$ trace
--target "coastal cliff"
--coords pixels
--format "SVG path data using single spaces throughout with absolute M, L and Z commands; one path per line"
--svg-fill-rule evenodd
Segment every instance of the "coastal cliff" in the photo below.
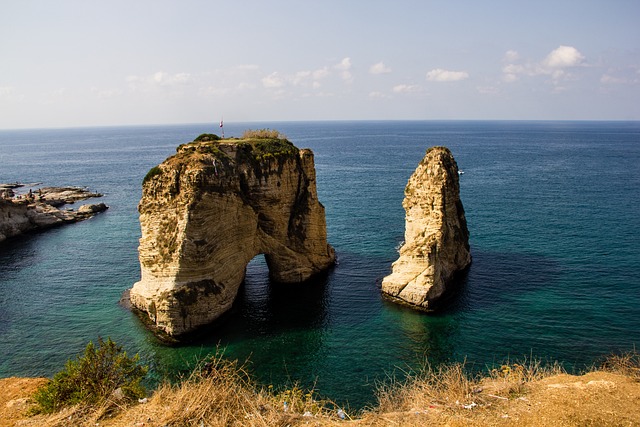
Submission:
M 335 259 L 334 249 L 327 243 L 324 207 L 317 199 L 313 153 L 307 149 L 299 149 L 282 137 L 231 139 L 221 140 L 211 134 L 179 147 L 176 154 L 150 170 L 143 182 L 143 194 L 139 206 L 142 235 L 139 248 L 141 280 L 134 284 L 129 295 L 132 306 L 140 311 L 157 333 L 174 337 L 190 332 L 215 320 L 230 308 L 244 279 L 247 263 L 257 255 L 264 254 L 273 281 L 291 283 L 304 281 L 331 266 Z
M 445 147 L 433 147 L 428 149 L 424 157 L 410 178 L 406 187 L 403 205 L 406 212 L 405 241 L 400 250 L 400 257 L 393 264 L 391 274 L 383 279 L 382 286 L 383 295 L 395 301 L 423 310 L 433 310 L 435 304 L 445 293 L 455 273 L 466 268 L 471 262 L 468 240 L 469 236 L 464 211 L 459 192 L 459 176 L 457 164 L 450 151 Z
M 87 219 L 109 208 L 103 203 L 82 205 L 77 210 L 67 209 L 58 209 L 59 207 L 92 197 L 102 197 L 100 193 L 93 193 L 81 188 L 73 187 L 43 187 L 22 195 L 16 195 L 12 190 L 23 186 L 18 184 L 2 184 L 0 188 L 0 242 L 30 232 L 42 230 Z

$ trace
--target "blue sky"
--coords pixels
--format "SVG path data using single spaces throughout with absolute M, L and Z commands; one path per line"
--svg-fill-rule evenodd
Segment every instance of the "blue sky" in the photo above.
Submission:
M 63 1 L 2 0 L 0 18 L 0 128 L 64 127 L 77 126 L 216 122 L 223 116 L 226 121 L 414 119 L 598 120 L 640 120 L 640 0 L 577 1 L 357 1 L 165 1 L 159 0 Z

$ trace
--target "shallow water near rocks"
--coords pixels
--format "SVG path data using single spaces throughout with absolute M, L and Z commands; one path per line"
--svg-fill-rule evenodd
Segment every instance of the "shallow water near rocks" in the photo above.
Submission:
M 256 257 L 249 266 L 246 283 L 232 312 L 195 342 L 168 348 L 153 337 L 134 315 L 117 304 L 121 294 L 139 278 L 137 247 L 140 232 L 136 207 L 141 195 L 141 181 L 149 169 L 175 152 L 175 147 L 205 132 L 217 132 L 216 125 L 192 125 L 0 131 L 0 182 L 41 182 L 51 186 L 78 185 L 100 192 L 111 209 L 87 221 L 32 235 L 0 245 L 0 376 L 51 376 L 91 340 L 108 336 L 151 366 L 154 379 L 186 372 L 198 359 L 221 348 L 229 358 L 250 359 L 249 369 L 260 383 L 284 386 L 298 381 L 303 387 L 314 387 L 319 394 L 355 408 L 374 403 L 375 385 L 391 373 L 417 366 L 427 357 L 432 363 L 464 360 L 478 370 L 510 358 L 534 357 L 562 361 L 570 369 L 592 364 L 608 352 L 629 350 L 640 343 L 640 216 L 640 122 L 284 122 L 280 123 L 225 123 L 225 134 L 239 136 L 245 129 L 270 127 L 282 131 L 296 146 L 314 149 L 319 199 L 326 207 L 329 242 L 336 248 L 339 264 L 326 275 L 302 286 L 270 284 L 264 258 Z M 429 315 L 392 304 L 380 298 L 379 283 L 389 271 L 404 233 L 403 187 L 429 146 L 449 146 L 461 170 L 461 195 L 469 227 L 473 264 L 460 286 L 460 292 L 443 311 Z

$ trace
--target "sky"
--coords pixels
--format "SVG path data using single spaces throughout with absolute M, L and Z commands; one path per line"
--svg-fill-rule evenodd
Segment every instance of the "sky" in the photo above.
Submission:
M 0 129 L 155 124 L 202 123 L 220 121 L 377 120 L 640 120 L 640 0 L 469 1 L 354 0 L 184 1 L 147 0 L 73 1 L 0 0 Z

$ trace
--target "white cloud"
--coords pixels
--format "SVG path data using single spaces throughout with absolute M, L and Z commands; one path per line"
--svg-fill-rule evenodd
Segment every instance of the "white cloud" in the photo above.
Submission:
M 320 81 L 330 75 L 329 67 L 325 67 L 312 71 L 306 70 L 298 71 L 292 74 L 282 74 L 278 72 L 274 72 L 267 76 L 261 79 L 263 86 L 267 88 L 282 88 L 286 86 L 292 86 L 309 87 L 316 89 L 321 86 Z
M 387 67 L 382 61 L 371 66 L 369 70 L 370 73 L 375 75 L 382 74 L 387 74 L 392 72 L 391 68 Z
M 346 57 L 342 59 L 341 62 L 335 65 L 334 66 L 335 69 L 340 70 L 350 70 L 352 65 L 351 63 L 351 59 L 348 57 Z
M 505 54 L 503 60 L 506 62 L 513 62 L 518 60 L 519 58 L 519 54 L 517 51 L 513 50 L 508 50 Z
M 411 85 L 401 84 L 393 87 L 393 92 L 396 93 L 414 93 L 419 92 L 423 89 L 420 86 L 416 85 Z
M 613 76 L 609 74 L 605 74 L 601 76 L 600 81 L 601 83 L 606 84 L 623 84 L 627 82 L 627 80 L 623 78 Z
M 0 85 L 0 97 L 6 97 L 13 94 L 15 91 L 13 87 L 7 86 L 1 87 Z
M 503 80 L 508 83 L 516 81 L 522 76 L 538 76 L 543 75 L 550 76 L 552 83 L 557 86 L 561 81 L 566 80 L 572 77 L 570 70 L 583 65 L 586 57 L 574 47 L 562 45 L 552 51 L 540 62 L 525 61 L 521 63 L 518 62 L 520 58 L 516 51 L 506 51 L 504 58 L 507 63 L 503 68 Z
M 600 83 L 607 85 L 619 85 L 626 84 L 635 85 L 640 83 L 640 67 L 632 66 L 621 68 L 610 68 L 602 75 L 600 79 Z
M 323 67 L 323 68 L 317 70 L 313 72 L 313 77 L 315 80 L 319 80 L 324 78 L 328 76 L 329 75 L 329 71 L 327 67 Z
M 352 66 L 350 57 L 344 57 L 340 63 L 334 65 L 334 69 L 342 71 L 340 72 L 341 77 L 345 82 L 350 83 L 354 80 L 350 70 Z
M 38 101 L 39 104 L 44 105 L 49 105 L 61 102 L 62 101 L 67 101 L 70 96 L 68 89 L 63 87 L 61 88 L 55 89 L 45 93 L 41 93 L 41 97 Z
M 224 96 L 229 94 L 233 91 L 228 88 L 215 86 L 208 86 L 199 89 L 198 94 L 203 97 L 207 98 L 215 96 Z
M 584 61 L 585 57 L 574 47 L 561 45 L 550 53 L 543 61 L 543 65 L 549 68 L 565 68 L 578 66 Z
M 292 84 L 296 85 L 300 85 L 305 83 L 312 75 L 312 71 L 299 71 L 294 74 L 291 79 Z
M 256 88 L 256 85 L 246 82 L 242 82 L 238 84 L 237 84 L 236 88 L 240 91 L 242 91 L 251 90 Z
M 451 71 L 438 68 L 439 69 L 434 69 L 428 72 L 426 76 L 427 80 L 431 81 L 440 82 L 451 82 L 463 80 L 468 78 L 469 74 L 464 71 Z
M 500 89 L 494 86 L 479 86 L 475 89 L 477 89 L 478 93 L 486 95 L 492 95 L 500 93 Z
M 190 73 L 183 73 L 171 74 L 161 71 L 160 71 L 153 74 L 151 81 L 157 84 L 162 86 L 166 86 L 178 84 L 183 84 L 188 83 L 191 79 Z
M 274 72 L 269 75 L 261 79 L 262 83 L 265 88 L 280 88 L 284 86 L 285 84 L 285 80 L 278 72 Z
M 173 87 L 186 85 L 192 83 L 192 77 L 190 73 L 181 73 L 171 74 L 163 71 L 159 71 L 147 76 L 139 76 L 133 75 L 126 77 L 126 81 L 129 85 L 130 89 L 135 90 L 148 90 L 157 87 Z
M 96 87 L 93 87 L 89 90 L 99 99 L 108 99 L 117 97 L 123 94 L 123 91 L 119 89 L 100 89 Z
M 369 98 L 374 99 L 386 99 L 390 98 L 389 95 L 386 94 L 378 91 L 373 91 L 368 94 Z

